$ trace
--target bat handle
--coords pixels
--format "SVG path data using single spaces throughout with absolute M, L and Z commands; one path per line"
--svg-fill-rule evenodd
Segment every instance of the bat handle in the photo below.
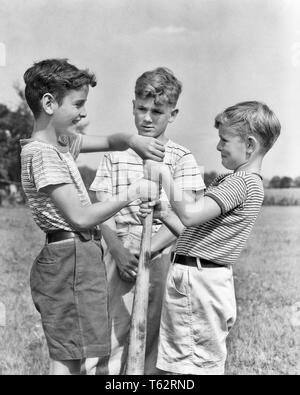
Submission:
M 127 375 L 144 375 L 147 326 L 147 317 L 149 294 L 150 260 L 151 262 L 151 239 L 152 231 L 153 209 L 152 212 L 144 219 L 141 243 L 141 254 L 140 252 L 138 271 L 136 281 L 134 298 L 130 330 L 127 362 L 126 371 Z

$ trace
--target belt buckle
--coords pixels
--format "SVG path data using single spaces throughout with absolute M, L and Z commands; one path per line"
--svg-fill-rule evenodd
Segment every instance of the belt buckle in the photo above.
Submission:
M 201 270 L 199 271 L 203 270 L 203 268 L 201 264 L 200 258 L 198 257 L 196 257 L 196 261 L 198 270 Z
M 91 239 L 94 241 L 100 241 L 101 239 L 101 231 L 100 229 L 94 228 L 91 232 Z
M 173 255 L 172 259 L 171 264 L 174 264 L 176 257 L 176 252 L 174 252 Z

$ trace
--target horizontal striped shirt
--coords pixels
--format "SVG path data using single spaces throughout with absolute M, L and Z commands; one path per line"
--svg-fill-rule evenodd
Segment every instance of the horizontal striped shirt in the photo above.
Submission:
M 48 185 L 69 184 L 73 184 L 76 188 L 82 206 L 86 206 L 91 204 L 89 197 L 77 167 L 75 161 L 80 152 L 82 141 L 82 135 L 75 135 L 62 138 L 61 143 L 56 146 L 32 139 L 21 140 L 20 143 L 22 147 L 21 158 L 21 176 L 22 186 L 26 196 L 35 221 L 44 232 L 48 232 L 60 229 L 71 231 L 75 230 L 66 220 L 56 207 L 51 198 L 40 190 Z
M 123 189 L 144 176 L 143 169 L 143 161 L 131 148 L 126 151 L 106 153 L 98 168 L 95 179 L 90 188 L 93 191 L 99 191 L 104 192 L 110 195 L 117 195 Z M 170 140 L 165 144 L 165 150 L 164 163 L 167 164 L 170 170 L 178 188 L 185 190 L 195 191 L 204 190 L 205 186 L 201 173 L 200 168 L 191 152 L 186 148 Z M 115 216 L 115 220 L 117 224 L 141 225 L 141 221 L 137 214 L 140 210 L 136 200 L 118 212 Z M 161 199 L 168 200 L 162 189 L 161 195 Z M 155 224 L 161 224 L 159 220 L 155 220 Z
M 221 209 L 221 215 L 201 225 L 186 228 L 180 236 L 177 242 L 176 249 L 176 253 L 179 254 L 198 257 L 209 260 L 222 265 L 231 265 L 236 261 L 250 234 L 252 228 L 260 210 L 263 201 L 264 195 L 262 180 L 258 174 L 239 171 L 239 172 L 222 175 L 216 178 L 206 191 L 205 195 L 215 200 Z

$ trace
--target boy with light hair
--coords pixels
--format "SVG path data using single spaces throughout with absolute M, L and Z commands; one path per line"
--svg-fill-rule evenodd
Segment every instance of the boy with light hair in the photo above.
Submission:
M 126 366 L 127 352 L 131 316 L 142 231 L 142 222 L 138 216 L 139 208 L 138 202 L 134 202 L 119 212 L 102 226 L 103 235 L 108 247 L 104 259 L 108 273 L 110 314 L 112 319 L 111 338 L 111 358 L 101 360 L 98 365 L 98 373 L 124 374 Z M 160 67 L 154 70 L 145 72 L 137 79 L 135 87 L 135 98 L 133 102 L 133 112 L 138 135 L 156 137 L 165 147 L 165 153 L 164 162 L 178 183 L 178 187 L 186 199 L 196 200 L 204 189 L 204 185 L 199 168 L 191 152 L 186 148 L 174 142 L 167 137 L 166 132 L 167 126 L 174 121 L 178 113 L 176 106 L 182 88 L 181 84 L 170 70 L 166 68 Z M 176 238 L 160 221 L 153 222 L 151 244 L 152 258 L 150 266 L 150 281 L 145 370 L 146 375 L 157 373 L 155 366 L 156 362 L 158 334 L 163 294 L 165 287 L 165 281 L 170 262 L 170 250 Z M 130 149 L 126 151 L 106 154 L 98 169 L 96 177 L 90 189 L 96 191 L 99 201 L 105 201 L 111 199 L 129 184 L 143 177 L 143 161 Z M 166 196 L 163 190 L 160 197 L 166 201 Z
M 280 124 L 276 116 L 265 104 L 253 101 L 239 103 L 226 109 L 215 118 L 215 126 L 218 130 L 220 139 L 217 148 L 221 155 L 223 166 L 232 172 L 218 176 L 207 189 L 203 198 L 194 204 L 183 199 L 176 199 L 176 183 L 172 178 L 168 168 L 163 164 L 153 165 L 150 170 L 154 176 L 161 175 L 163 185 L 175 214 L 170 211 L 158 216 L 179 238 L 177 242 L 167 282 L 161 321 L 157 367 L 164 371 L 180 374 L 223 374 L 227 354 L 226 345 L 226 338 L 236 319 L 236 304 L 232 268 L 246 243 L 261 207 L 264 196 L 261 169 L 264 156 L 270 150 L 280 133 Z M 141 211 L 144 217 L 149 211 L 148 205 L 153 206 L 156 201 L 142 206 Z

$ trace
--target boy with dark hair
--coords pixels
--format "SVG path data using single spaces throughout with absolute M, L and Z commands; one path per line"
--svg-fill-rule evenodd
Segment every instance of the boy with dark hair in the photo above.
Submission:
M 236 319 L 236 304 L 232 268 L 247 240 L 260 210 L 264 196 L 261 172 L 262 162 L 265 154 L 273 145 L 280 133 L 280 123 L 274 114 L 265 104 L 254 101 L 241 103 L 228 108 L 216 117 L 215 126 L 219 131 L 219 141 L 217 149 L 221 154 L 223 166 L 234 172 L 218 176 L 208 188 L 203 198 L 195 203 L 176 198 L 176 182 L 173 181 L 169 171 L 162 163 L 147 170 L 162 175 L 162 184 L 177 216 L 171 212 L 160 215 L 161 220 L 179 237 L 173 258 L 167 282 L 161 321 L 157 367 L 164 371 L 181 374 L 223 374 L 227 352 L 226 347 L 226 338 Z M 150 211 L 146 203 L 141 209 L 143 217 Z M 152 201 L 150 207 L 156 204 Z
M 98 373 L 124 374 L 126 365 L 128 340 L 134 293 L 134 282 L 136 277 L 142 232 L 142 222 L 138 216 L 139 208 L 138 202 L 133 202 L 102 225 L 103 236 L 107 244 L 107 250 L 104 259 L 108 273 L 110 314 L 112 319 L 111 344 L 111 358 L 100 360 L 97 369 Z M 135 89 L 135 98 L 133 102 L 133 112 L 137 131 L 140 136 L 151 136 L 157 138 L 165 147 L 165 153 L 164 162 L 178 182 L 180 191 L 189 199 L 195 200 L 205 187 L 197 163 L 190 151 L 169 139 L 166 134 L 167 125 L 174 121 L 178 112 L 176 105 L 182 89 L 181 84 L 170 70 L 159 66 L 157 69 L 145 72 L 137 79 Z M 162 301 L 166 276 L 170 262 L 170 249 L 176 238 L 159 220 L 153 224 L 151 242 L 152 258 L 150 268 L 150 280 L 145 374 L 151 374 L 158 373 L 155 369 L 157 353 L 157 345 Z M 106 154 L 98 169 L 96 177 L 90 189 L 97 192 L 97 196 L 100 201 L 110 200 L 125 186 L 143 177 L 143 161 L 130 149 L 123 152 Z M 166 201 L 166 196 L 163 190 L 160 197 Z
M 85 108 L 89 87 L 96 85 L 95 75 L 86 70 L 80 70 L 63 59 L 50 59 L 36 63 L 24 73 L 26 99 L 35 117 L 34 128 L 31 138 L 21 141 L 22 149 L 22 185 L 35 221 L 46 234 L 46 243 L 33 265 L 30 279 L 32 295 L 35 306 L 40 313 L 51 359 L 51 374 L 76 374 L 80 372 L 80 366 L 83 359 L 103 356 L 109 353 L 109 325 L 107 307 L 107 288 L 105 266 L 102 260 L 102 251 L 99 233 L 96 228 L 98 224 L 106 220 L 132 201 L 145 196 L 152 184 L 146 180 L 142 180 L 116 196 L 108 202 L 92 204 L 87 193 L 75 162 L 80 152 L 92 152 L 109 150 L 123 150 L 130 147 L 143 157 L 162 161 L 164 154 L 164 146 L 154 139 L 120 133 L 107 137 L 81 135 L 76 133 L 76 126 L 81 119 L 87 116 Z

